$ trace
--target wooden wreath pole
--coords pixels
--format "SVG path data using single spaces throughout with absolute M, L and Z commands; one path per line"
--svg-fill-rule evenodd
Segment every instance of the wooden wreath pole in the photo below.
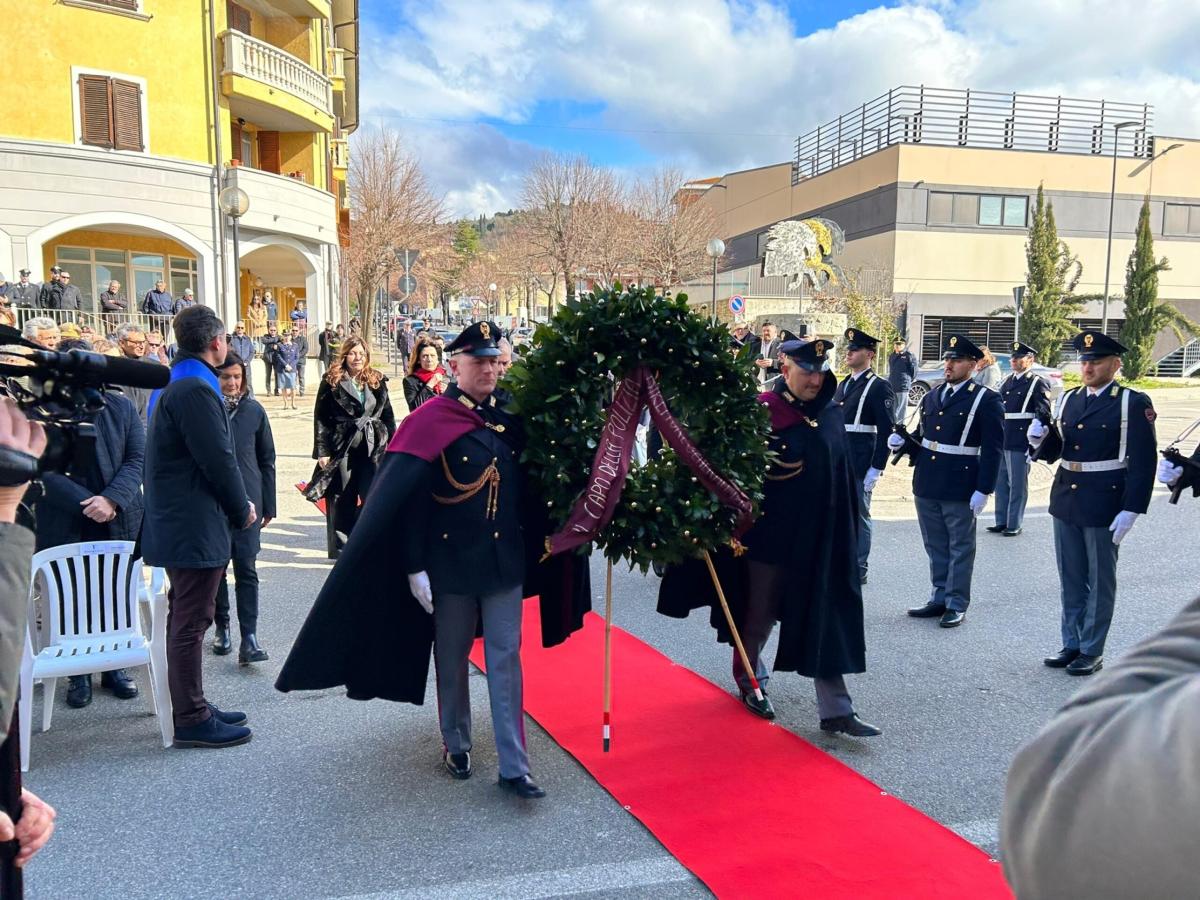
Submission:
M 612 681 L 612 662 L 611 658 L 612 644 L 612 563 L 610 559 L 607 563 L 606 586 L 605 623 L 603 703 L 603 722 L 602 737 L 603 752 L 609 752 L 611 741 Z
M 709 552 L 705 549 L 704 558 L 711 578 L 732 635 L 735 646 L 741 660 L 744 670 L 747 674 L 757 700 L 762 701 L 764 697 L 753 668 L 750 663 L 719 580 Z

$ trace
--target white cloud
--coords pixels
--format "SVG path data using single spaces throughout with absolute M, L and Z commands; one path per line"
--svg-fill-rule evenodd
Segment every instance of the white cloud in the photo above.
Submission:
M 1155 0 L 1109 0 L 1101 6 L 1089 0 L 931 0 L 871 10 L 809 35 L 778 6 L 765 0 L 576 0 L 562 4 L 543 0 L 443 0 L 413 4 L 404 31 L 364 42 L 364 114 L 388 112 L 426 119 L 468 120 L 485 116 L 520 125 L 538 114 L 539 104 L 586 104 L 602 111 L 582 123 L 649 133 L 631 135 L 652 155 L 676 161 L 698 176 L 788 159 L 794 137 L 900 84 L 1020 91 L 1150 102 L 1156 106 L 1156 131 L 1165 134 L 1200 134 L 1200 69 L 1193 51 L 1200 32 L 1200 4 Z M 538 148 L 481 126 L 438 125 L 413 119 L 393 123 L 414 134 L 438 184 L 459 213 L 469 214 L 516 205 L 521 175 Z

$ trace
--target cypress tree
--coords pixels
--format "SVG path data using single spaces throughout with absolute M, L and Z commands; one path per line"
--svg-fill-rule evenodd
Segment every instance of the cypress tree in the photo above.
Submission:
M 1155 261 L 1150 218 L 1150 206 L 1148 196 L 1144 201 L 1140 212 L 1134 248 L 1127 262 L 1124 300 L 1125 318 L 1120 333 L 1120 341 L 1130 350 L 1123 356 L 1123 371 L 1128 378 L 1135 379 L 1145 375 L 1153 365 L 1153 347 L 1157 333 L 1170 326 L 1182 344 L 1186 341 L 1185 332 L 1195 336 L 1198 326 L 1172 305 L 1158 300 L 1158 274 L 1169 269 L 1168 260 L 1164 257 Z
M 1034 212 L 1026 245 L 1027 273 L 1026 290 L 1021 312 L 1021 339 L 1039 351 L 1039 358 L 1045 365 L 1054 366 L 1060 363 L 1063 343 L 1073 336 L 1076 330 L 1071 320 L 1084 312 L 1084 301 L 1072 294 L 1082 274 L 1082 267 L 1076 256 L 1072 255 L 1066 243 L 1058 238 L 1052 203 L 1045 200 L 1043 186 L 1039 184 Z

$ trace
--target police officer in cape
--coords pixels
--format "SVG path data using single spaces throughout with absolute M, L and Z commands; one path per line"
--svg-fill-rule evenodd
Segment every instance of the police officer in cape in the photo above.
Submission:
M 893 422 L 894 391 L 886 380 L 876 375 L 872 368 L 879 340 L 853 327 L 844 331 L 847 342 L 846 362 L 851 372 L 840 382 L 833 401 L 841 406 L 845 420 L 845 428 L 851 466 L 854 475 L 859 505 L 858 558 L 861 583 L 866 583 L 872 534 L 870 508 L 872 492 L 887 463 L 888 453 L 887 441 Z
M 1028 426 L 1035 419 L 1048 424 L 1050 416 L 1049 386 L 1042 377 L 1032 372 L 1032 367 L 1036 361 L 1037 351 L 1029 345 L 1016 341 L 1011 356 L 1012 372 L 1001 384 L 999 390 L 1004 406 L 1004 451 L 998 475 L 995 494 L 995 523 L 986 530 L 1010 537 L 1020 535 L 1028 497 L 1029 451 L 1027 439 Z
M 766 689 L 771 678 L 763 657 L 766 644 L 778 621 L 780 633 L 773 671 L 798 673 L 814 680 L 821 731 L 860 737 L 880 736 L 882 730 L 858 717 L 843 676 L 866 671 L 862 592 L 858 566 L 858 489 L 848 450 L 842 408 L 833 402 L 838 380 L 830 370 L 830 341 L 784 341 L 782 374 L 771 389 L 758 396 L 771 415 L 770 449 L 776 456 L 765 476 L 760 516 L 741 539 L 746 551 L 740 555 L 723 550 L 716 554 L 717 567 L 745 649 L 765 698 L 758 701 L 736 650 L 733 654 L 733 675 L 746 708 L 765 720 L 776 716 Z M 690 562 L 667 570 L 660 589 L 658 612 L 684 618 L 691 609 L 718 604 L 704 564 Z M 721 640 L 733 642 L 715 607 L 711 619 Z
M 938 618 L 941 628 L 961 626 L 971 599 L 971 586 L 976 549 L 976 522 L 996 484 L 1004 438 L 1003 409 L 999 394 L 970 380 L 977 360 L 984 358 L 981 349 L 962 334 L 948 335 L 944 352 L 944 384 L 926 394 L 920 406 L 920 426 L 911 437 L 896 432 L 888 438 L 889 449 L 911 451 L 915 461 L 913 489 L 918 521 L 929 563 L 932 591 L 926 604 L 908 610 L 909 617 Z
M 1148 510 L 1156 472 L 1155 411 L 1148 396 L 1115 382 L 1126 347 L 1099 331 L 1084 330 L 1071 342 L 1079 353 L 1083 386 L 1062 394 L 1049 427 L 1035 419 L 1028 427 L 1028 439 L 1037 460 L 1061 462 L 1052 484 L 1049 509 L 1053 521 L 1056 557 L 1061 583 L 1061 651 L 1043 660 L 1046 666 L 1065 669 L 1071 675 L 1088 676 L 1102 668 L 1104 646 L 1114 610 L 1116 595 L 1116 566 L 1120 544 L 1140 516 Z
M 525 442 L 522 421 L 495 401 L 500 333 L 487 321 L 466 328 L 446 350 L 457 383 L 406 417 L 394 436 L 350 540 L 320 594 L 275 685 L 282 691 L 346 686 L 349 698 L 423 703 L 432 646 L 436 664 L 436 685 L 444 767 L 453 779 L 464 780 L 472 775 L 468 656 L 478 628 L 483 636 L 490 704 L 499 760 L 500 786 L 527 800 L 546 795 L 532 778 L 524 737 L 520 649 L 523 597 L 541 594 L 543 644 L 556 645 L 580 627 L 591 600 L 586 557 L 566 553 L 538 562 L 549 527 L 544 509 L 521 470 L 519 458 Z

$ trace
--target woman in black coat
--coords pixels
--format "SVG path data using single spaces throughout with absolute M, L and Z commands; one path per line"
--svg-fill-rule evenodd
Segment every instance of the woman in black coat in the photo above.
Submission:
M 304 495 L 311 501 L 326 499 L 327 549 L 330 558 L 337 558 L 358 518 L 360 504 L 366 496 L 396 426 L 387 388 L 387 379 L 381 372 L 371 367 L 369 346 L 360 338 L 351 336 L 342 344 L 337 357 L 320 383 L 315 404 L 313 457 L 319 461 Z
M 255 560 L 260 550 L 260 532 L 277 516 L 275 451 L 272 432 L 266 412 L 259 402 L 248 394 L 249 380 L 246 363 L 231 351 L 218 371 L 221 389 L 229 415 L 231 437 L 247 496 L 259 512 L 259 519 L 248 528 L 234 531 L 231 538 L 231 557 L 235 583 L 237 614 L 240 634 L 239 663 L 243 665 L 268 660 L 268 654 L 259 645 L 256 637 L 259 600 L 259 581 Z M 215 634 L 212 647 L 215 654 L 224 655 L 230 652 L 230 607 L 227 581 L 222 579 L 218 587 L 215 612 Z
M 430 341 L 418 341 L 411 355 L 408 366 L 408 374 L 403 383 L 405 397 L 409 410 L 413 411 L 426 402 L 443 393 L 450 384 L 450 379 L 441 363 L 437 349 Z

